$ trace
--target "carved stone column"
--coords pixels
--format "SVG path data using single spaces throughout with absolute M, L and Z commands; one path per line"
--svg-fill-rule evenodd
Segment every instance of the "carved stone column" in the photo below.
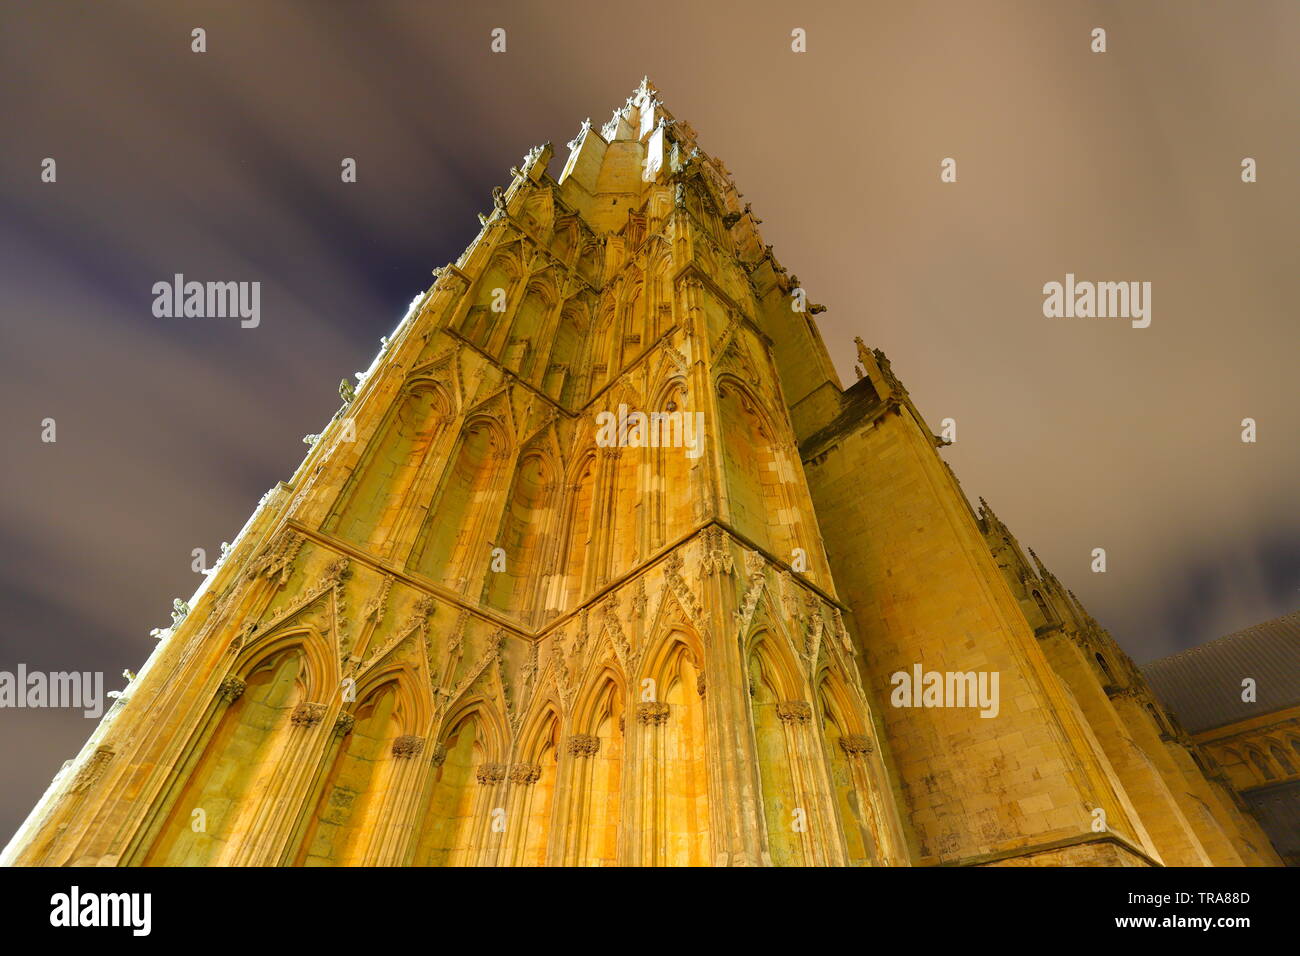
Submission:
M 419 801 L 430 766 L 429 761 L 421 759 L 427 748 L 427 739 L 418 735 L 403 735 L 395 738 L 391 748 L 391 763 L 387 769 L 389 776 L 383 801 L 376 815 L 373 829 L 361 861 L 362 865 L 375 866 L 392 866 L 401 864 L 415 829 Z

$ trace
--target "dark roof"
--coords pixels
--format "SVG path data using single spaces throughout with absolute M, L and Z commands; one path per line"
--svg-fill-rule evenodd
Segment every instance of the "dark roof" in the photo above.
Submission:
M 1250 791 L 1243 795 L 1261 825 L 1279 852 L 1290 865 L 1300 864 L 1300 785 L 1291 783 Z
M 1300 703 L 1300 610 L 1224 637 L 1201 646 L 1144 665 L 1140 668 L 1157 696 L 1174 713 L 1188 732 L 1195 733 L 1263 715 Z M 1242 680 L 1247 677 L 1256 680 L 1256 703 L 1242 702 Z

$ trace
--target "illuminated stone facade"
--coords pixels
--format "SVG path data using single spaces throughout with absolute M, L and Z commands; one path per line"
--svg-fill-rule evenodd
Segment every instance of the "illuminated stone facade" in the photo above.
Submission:
M 557 180 L 548 174 L 551 146 L 535 148 L 494 198 L 478 236 L 411 309 L 290 480 L 269 492 L 207 583 L 79 755 L 60 774 L 4 855 L 8 863 L 114 865 L 578 865 L 1277 864 L 1276 854 L 1218 781 L 1204 777 L 1195 745 L 1169 736 L 1137 670 L 1052 575 L 1027 561 L 993 514 L 971 510 L 929 430 L 881 353 L 860 345 L 861 380 L 843 390 L 811 316 L 821 311 L 774 257 L 726 170 L 644 83 L 602 129 L 583 124 Z M 998 674 L 998 709 L 891 706 L 891 674 L 913 669 Z

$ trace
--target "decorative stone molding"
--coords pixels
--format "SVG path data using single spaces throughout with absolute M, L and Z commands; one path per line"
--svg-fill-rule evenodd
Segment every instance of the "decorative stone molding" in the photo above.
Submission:
M 540 779 L 541 771 L 540 764 L 520 763 L 512 766 L 507 777 L 511 783 L 526 785 L 534 784 Z
M 328 563 L 321 578 L 317 583 L 317 587 L 321 593 L 349 578 L 351 574 L 350 560 L 346 557 L 338 557 Z
M 447 754 L 445 747 L 441 744 L 437 744 L 433 749 L 430 762 L 434 767 L 441 767 L 445 762 Z
M 101 746 L 90 756 L 77 773 L 70 788 L 72 793 L 82 793 L 90 789 L 102 776 L 105 769 L 114 756 L 114 751 L 108 747 Z
M 565 659 L 564 638 L 564 632 L 561 630 L 556 632 L 553 638 L 553 648 L 550 655 L 550 660 L 553 664 L 552 671 L 555 686 L 560 699 L 563 710 L 569 711 L 573 691 L 568 666 Z
M 507 768 L 504 764 L 481 764 L 476 770 L 476 778 L 479 785 L 491 786 L 502 782 L 506 777 Z
M 671 591 L 691 622 L 696 628 L 707 648 L 710 640 L 708 623 L 704 618 L 700 602 L 682 577 L 683 563 L 680 550 L 675 550 L 666 557 L 664 564 L 665 578 Z
M 377 627 L 382 622 L 387 611 L 389 598 L 394 581 L 393 575 L 384 574 L 379 592 L 371 597 L 367 602 L 362 611 L 361 620 L 366 621 L 373 620 Z
M 778 583 L 778 592 L 782 609 L 788 621 L 793 621 L 798 618 L 800 611 L 799 599 L 800 587 L 795 583 L 792 573 L 788 570 L 780 570 L 777 575 Z
M 886 384 L 894 391 L 904 394 L 907 394 L 901 383 L 892 371 L 890 362 L 883 351 L 877 348 L 872 348 L 872 352 L 876 360 Z
M 727 546 L 727 539 L 720 528 L 713 526 L 706 529 L 702 535 L 704 543 L 701 556 L 701 571 L 708 576 L 719 573 L 733 574 L 734 570 L 734 560 Z
M 643 724 L 666 724 L 670 711 L 669 706 L 666 702 L 654 701 L 644 701 L 637 704 L 637 717 L 639 722 Z
M 218 691 L 218 695 L 220 699 L 228 703 L 232 703 L 240 698 L 246 690 L 246 682 L 238 677 L 231 676 L 224 679 L 219 686 Z
M 870 754 L 875 750 L 870 738 L 864 735 L 845 735 L 840 737 L 839 744 L 844 753 L 851 757 Z
M 631 673 L 635 672 L 639 659 L 639 652 L 633 649 L 623 629 L 621 621 L 618 615 L 618 601 L 611 592 L 602 606 L 601 611 L 605 624 L 611 636 L 611 641 L 616 654 L 625 673 Z
M 765 562 L 761 554 L 751 550 L 745 550 L 744 557 L 746 575 L 749 582 L 741 603 L 741 607 L 733 612 L 734 619 L 739 639 L 744 640 L 765 586 L 765 576 L 764 572 Z
M 571 654 L 575 664 L 580 661 L 589 637 L 589 610 L 585 607 L 581 613 L 579 619 L 579 626 L 572 649 Z
M 679 373 L 685 373 L 688 369 L 690 364 L 688 358 L 680 351 L 671 344 L 665 344 L 665 352 L 667 356 L 674 365 Z M 671 305 L 667 303 L 662 303 L 659 307 L 660 315 L 671 317 Z
M 328 709 L 326 704 L 314 702 L 302 702 L 296 707 L 291 716 L 291 723 L 296 726 L 310 727 L 314 726 L 322 720 Z
M 696 687 L 698 696 L 704 697 L 706 693 L 707 685 L 706 679 L 704 673 L 698 673 L 697 678 Z
M 573 756 L 580 757 L 588 757 L 593 756 L 598 752 L 600 741 L 597 736 L 588 734 L 577 734 L 569 737 L 567 744 L 568 753 Z
M 776 703 L 776 712 L 779 719 L 786 722 L 807 723 L 811 718 L 811 705 L 806 701 L 795 700 L 791 701 L 784 701 Z
M 638 578 L 634 587 L 632 601 L 632 614 L 628 622 L 644 620 L 648 597 L 645 585 L 645 575 Z
M 341 634 L 347 626 L 346 609 L 343 587 L 343 582 L 352 575 L 349 558 L 341 557 L 331 561 L 314 585 L 297 595 L 290 604 L 271 608 L 269 618 L 261 625 L 264 632 L 269 633 L 286 621 L 301 613 L 330 591 L 334 591 L 336 620 L 335 626 Z
M 814 667 L 820 655 L 823 635 L 825 631 L 825 621 L 821 614 L 819 603 L 814 600 L 809 602 L 808 611 L 804 619 L 805 623 L 804 643 L 802 654 L 809 664 Z
M 833 631 L 844 653 L 850 658 L 855 658 L 856 652 L 852 640 L 844 623 L 842 614 L 839 608 L 832 608 L 831 612 L 832 616 Z
M 293 563 L 305 540 L 305 536 L 296 531 L 286 530 L 280 532 L 256 560 L 251 562 L 245 575 L 250 580 L 259 576 L 278 577 L 278 584 L 284 586 L 292 572 Z
M 392 755 L 396 758 L 409 759 L 419 755 L 424 750 L 425 738 L 413 735 L 405 735 L 395 738 L 392 747 Z
M 435 665 L 428 635 L 428 618 L 433 615 L 436 605 L 431 596 L 423 595 L 416 601 L 410 618 L 398 628 L 383 646 L 369 653 L 368 657 L 360 667 L 360 671 L 367 670 L 414 634 L 420 633 L 426 652 L 426 658 L 432 673 Z M 386 612 L 387 598 L 385 594 L 383 605 L 376 605 L 373 611 L 368 608 L 366 614 L 374 614 L 376 628 Z
M 351 733 L 355 724 L 355 719 L 354 715 L 345 712 L 341 712 L 336 719 L 334 727 L 334 734 L 339 737 L 344 737 Z
M 239 652 L 258 630 L 258 622 L 251 620 L 244 622 L 237 633 L 228 646 L 228 651 L 233 652 Z
M 506 636 L 504 629 L 499 629 L 488 638 L 483 650 L 473 667 L 451 691 L 446 696 L 447 701 L 456 700 L 474 684 L 494 662 L 500 664 L 503 642 Z M 504 689 L 504 676 L 502 681 Z

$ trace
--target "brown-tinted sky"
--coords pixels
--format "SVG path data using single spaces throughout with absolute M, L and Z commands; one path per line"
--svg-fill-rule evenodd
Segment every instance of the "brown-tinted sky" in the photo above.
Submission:
M 675 114 L 695 126 L 705 149 L 727 162 L 780 259 L 828 309 L 819 322 L 845 382 L 852 381 L 853 335 L 885 350 L 931 425 L 954 417 L 959 441 L 945 452 L 970 496 L 982 495 L 1141 662 L 1300 607 L 1297 411 L 1297 210 L 1300 206 L 1300 6 L 1294 3 L 698 3 L 341 4 L 280 2 L 6 4 L 0 14 L 0 415 L 6 458 L 0 502 L 0 670 L 138 669 L 174 597 L 192 594 L 191 549 L 232 539 L 265 489 L 289 475 L 337 404 L 337 381 L 364 367 L 436 266 L 455 258 L 477 231 L 476 216 L 532 144 L 567 142 L 587 115 L 599 125 L 648 73 Z M 0 710 L 0 835 L 10 831 L 94 725 L 73 711 Z M 151 285 L 179 272 L 190 278 L 262 282 L 262 325 L 242 330 L 236 320 L 154 318 Z M 1152 324 L 1043 317 L 1042 286 L 1069 273 L 1081 279 L 1152 282 Z M 340 183 L 342 157 L 358 159 L 359 182 Z M 1092 548 L 1107 548 L 1109 572 L 1089 573 Z M 958 183 L 939 183 L 942 158 L 957 159 Z M 1258 160 L 1259 182 L 1240 182 L 1242 157 Z M 1258 420 L 1258 443 L 1239 441 L 1244 416 Z M 507 52 L 489 52 L 491 28 L 507 29 Z M 206 28 L 208 53 L 190 52 L 192 28 Z M 1090 52 L 1090 30 L 1107 29 L 1107 53 Z M 43 158 L 57 159 L 57 184 L 39 181 Z M 39 441 L 43 418 L 57 419 L 57 443 Z M 793 28 L 807 30 L 807 53 L 789 51 Z

